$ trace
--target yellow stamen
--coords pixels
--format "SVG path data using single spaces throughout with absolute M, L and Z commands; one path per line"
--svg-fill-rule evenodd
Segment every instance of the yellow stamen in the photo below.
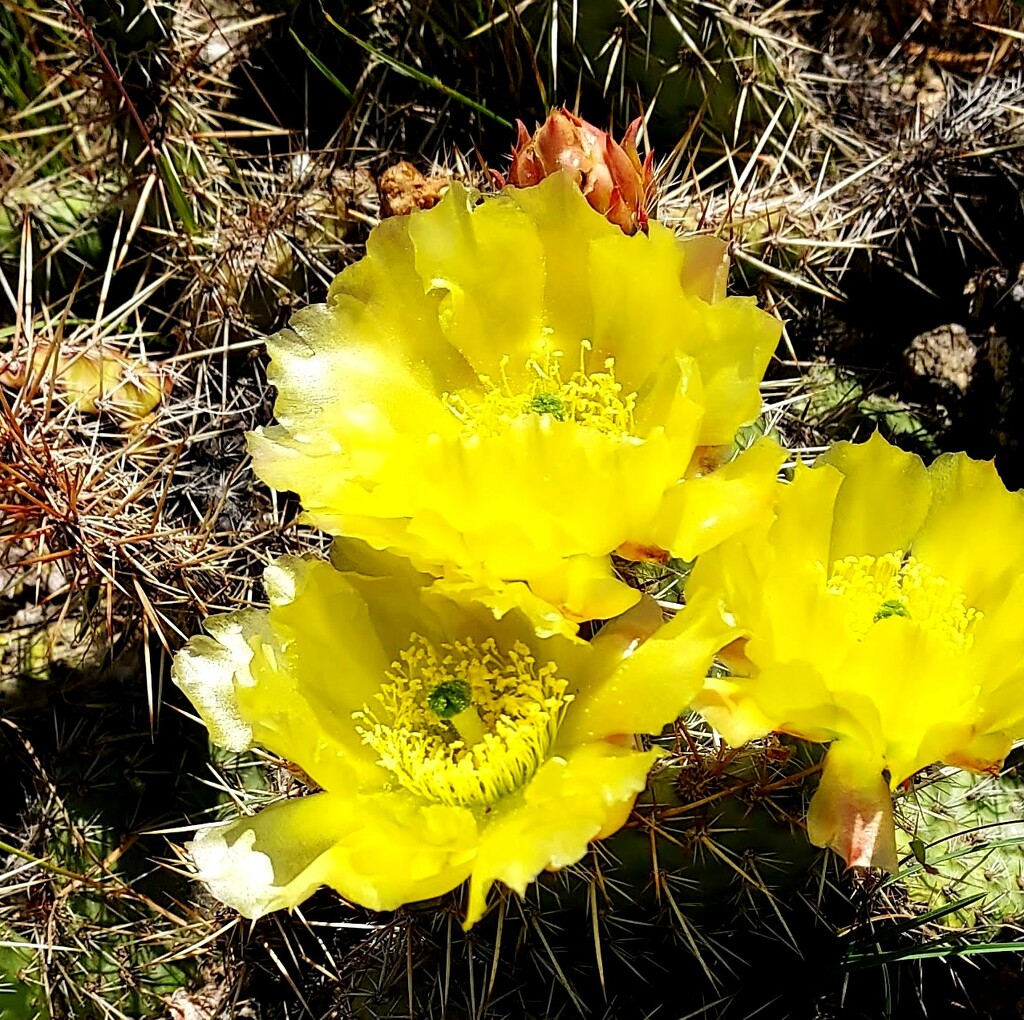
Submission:
M 510 650 L 500 651 L 492 638 L 478 644 L 472 640 L 436 645 L 413 633 L 409 645 L 387 671 L 375 707 L 354 713 L 362 740 L 377 752 L 380 762 L 403 787 L 439 803 L 469 807 L 487 806 L 523 786 L 547 757 L 567 705 L 572 699 L 554 663 L 538 664 L 527 646 L 517 641 Z
M 859 637 L 864 637 L 874 624 L 893 618 L 902 618 L 958 648 L 967 649 L 972 645 L 974 627 L 983 614 L 967 605 L 965 593 L 956 585 L 913 557 L 897 551 L 879 556 L 848 557 L 834 564 L 826 586 L 828 593 L 842 598 L 850 628 Z
M 622 384 L 615 379 L 614 358 L 606 358 L 602 371 L 587 371 L 586 359 L 593 346 L 585 339 L 580 342 L 579 368 L 564 380 L 562 376 L 563 351 L 554 351 L 531 357 L 525 364 L 533 376 L 525 389 L 513 387 L 507 375 L 508 358 L 502 359 L 498 383 L 486 376 L 480 376 L 480 390 L 442 395 L 443 404 L 465 425 L 468 435 L 497 435 L 505 432 L 513 421 L 528 415 L 548 416 L 556 422 L 575 422 L 615 436 L 633 435 L 636 392 L 624 394 Z

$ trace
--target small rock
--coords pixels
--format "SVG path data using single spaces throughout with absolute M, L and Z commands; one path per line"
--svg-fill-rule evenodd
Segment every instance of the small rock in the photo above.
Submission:
M 1016 279 L 1010 291 L 1010 299 L 1015 303 L 1020 304 L 1024 304 L 1024 264 L 1018 267 Z
M 971 383 L 977 359 L 977 348 L 962 325 L 956 323 L 941 326 L 915 337 L 903 355 L 908 365 L 915 374 L 940 383 L 954 386 L 962 393 L 966 393 Z
M 254 1020 L 256 1015 L 248 1003 L 233 1003 L 232 999 L 230 983 L 226 981 L 222 968 L 218 968 L 218 972 L 211 974 L 205 985 L 195 990 L 178 989 L 164 1000 L 168 1010 L 168 1020 L 212 1020 L 228 1014 L 237 1020 Z M 230 1005 L 230 1011 L 224 1008 Z

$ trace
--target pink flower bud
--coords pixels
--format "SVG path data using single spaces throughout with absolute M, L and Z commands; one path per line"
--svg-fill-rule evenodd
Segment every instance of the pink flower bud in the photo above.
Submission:
M 608 134 L 563 108 L 552 110 L 544 123 L 531 138 L 522 122 L 517 120 L 518 138 L 512 154 L 512 163 L 506 179 L 497 174 L 499 183 L 522 188 L 535 185 L 548 176 L 562 169 L 571 173 L 591 206 L 628 234 L 641 230 L 646 231 L 650 208 L 654 198 L 653 154 L 649 152 L 644 162 L 640 160 L 636 144 L 641 118 L 633 120 L 619 144 Z

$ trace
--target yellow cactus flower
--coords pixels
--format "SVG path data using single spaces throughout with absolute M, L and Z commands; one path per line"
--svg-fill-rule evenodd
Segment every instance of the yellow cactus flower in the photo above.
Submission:
M 809 467 L 798 465 L 792 484 L 781 486 L 775 516 L 702 556 L 688 582 L 687 597 L 697 628 L 706 629 L 708 614 L 715 613 L 732 628 L 720 655 L 732 675 L 709 680 L 695 704 L 730 743 L 740 744 L 774 730 L 831 744 L 807 821 L 812 841 L 839 851 L 849 864 L 897 869 L 890 790 L 930 763 L 941 762 L 978 771 L 996 770 L 1016 737 L 1024 732 L 1024 493 L 1006 491 L 991 463 L 972 460 L 964 454 L 944 455 L 928 467 L 917 457 L 894 448 L 877 434 L 864 444 L 840 443 Z
M 562 867 L 581 859 L 589 843 L 621 828 L 658 752 L 635 749 L 630 733 L 659 731 L 700 687 L 722 627 L 718 620 L 697 640 L 678 643 L 650 598 L 603 628 L 591 642 L 557 635 L 541 639 L 526 614 L 512 609 L 499 621 L 480 603 L 458 602 L 424 587 L 430 580 L 394 556 L 363 550 L 344 564 L 297 558 L 279 558 L 265 573 L 271 608 L 216 615 L 176 658 L 172 672 L 219 744 L 235 751 L 257 744 L 294 763 L 322 790 L 199 832 L 189 848 L 199 876 L 217 897 L 250 918 L 299 903 L 325 883 L 353 902 L 379 911 L 439 895 L 470 879 L 467 927 L 481 917 L 492 882 L 500 881 L 521 894 L 542 869 Z
M 738 427 L 760 411 L 759 383 L 779 335 L 780 325 L 751 299 L 723 298 L 723 246 L 706 237 L 684 242 L 659 224 L 630 237 L 591 208 L 568 173 L 556 173 L 530 189 L 510 189 L 480 201 L 456 182 L 436 208 L 382 222 L 370 235 L 366 257 L 339 274 L 326 303 L 299 311 L 288 330 L 268 340 L 278 423 L 250 436 L 255 471 L 272 486 L 299 493 L 308 521 L 333 534 L 355 537 L 407 557 L 460 590 L 484 592 L 514 581 L 520 590 L 500 589 L 522 605 L 536 597 L 573 620 L 612 618 L 632 605 L 639 595 L 615 577 L 609 555 L 692 558 L 768 509 L 782 452 L 766 439 L 718 471 L 707 449 L 732 443 Z

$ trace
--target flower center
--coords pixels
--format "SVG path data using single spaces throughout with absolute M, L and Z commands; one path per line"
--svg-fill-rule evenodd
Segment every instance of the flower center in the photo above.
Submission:
M 409 645 L 387 671 L 375 705 L 353 714 L 362 740 L 379 754 L 379 764 L 391 772 L 403 787 L 435 802 L 472 808 L 489 805 L 523 786 L 547 757 L 571 695 L 566 694 L 567 681 L 558 677 L 555 663 L 539 665 L 527 646 L 517 641 L 510 650 L 500 651 L 492 638 L 478 644 L 472 640 L 436 645 L 413 633 Z
M 957 649 L 968 649 L 973 642 L 974 626 L 983 614 L 968 605 L 963 590 L 915 558 L 898 551 L 880 556 L 851 556 L 834 563 L 826 587 L 827 591 L 842 598 L 846 608 L 849 625 L 857 637 L 864 637 L 874 624 L 891 617 L 901 617 L 911 621 Z
M 502 359 L 498 382 L 487 376 L 480 376 L 481 395 L 444 394 L 442 400 L 449 411 L 464 423 L 468 434 L 490 436 L 503 434 L 514 421 L 529 415 L 548 416 L 558 422 L 575 422 L 615 436 L 632 435 L 634 428 L 634 411 L 637 399 L 636 392 L 624 393 L 622 384 L 615 379 L 614 358 L 604 360 L 603 371 L 587 372 L 585 362 L 592 345 L 585 338 L 580 345 L 579 367 L 563 379 L 563 352 L 557 351 L 531 357 L 525 364 L 532 376 L 524 390 L 513 387 L 507 375 L 508 357 Z

